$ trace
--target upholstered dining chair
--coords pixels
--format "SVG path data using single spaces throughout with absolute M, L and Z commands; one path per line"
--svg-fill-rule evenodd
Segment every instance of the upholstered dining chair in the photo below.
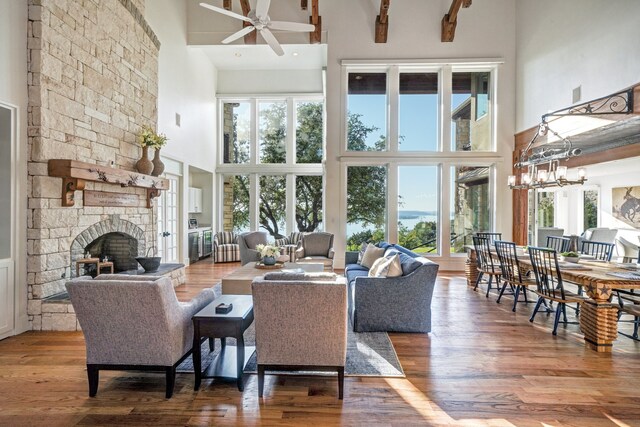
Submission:
M 515 312 L 521 291 L 523 295 L 525 303 L 528 303 L 527 292 L 529 286 L 534 286 L 535 282 L 527 278 L 523 273 L 523 269 L 520 265 L 515 244 L 516 243 L 498 240 L 494 242 L 500 266 L 501 276 L 503 284 L 496 302 L 499 303 L 506 290 L 509 285 L 511 289 L 510 295 L 514 295 L 514 301 L 512 311 Z
M 557 336 L 557 329 L 561 314 L 564 316 L 564 323 L 567 324 L 566 305 L 572 303 L 582 304 L 585 298 L 565 289 L 560 269 L 557 258 L 557 253 L 554 249 L 535 247 L 529 247 L 528 250 L 532 266 L 536 281 L 536 290 L 534 291 L 538 296 L 538 300 L 530 319 L 532 323 L 542 304 L 548 301 L 557 303 L 553 330 L 552 334 Z
M 500 277 L 501 273 L 498 260 L 491 252 L 490 240 L 487 237 L 472 236 L 472 237 L 477 259 L 478 275 L 474 288 L 474 292 L 485 275 L 489 276 L 486 296 L 488 299 L 494 277 L 496 281 L 496 289 L 500 290 Z
M 254 231 L 240 234 L 238 237 L 238 241 L 240 252 L 240 256 L 241 264 L 244 265 L 253 261 L 259 261 L 261 258 L 260 252 L 256 250 L 256 246 L 260 244 L 266 245 L 268 242 L 268 236 L 267 232 L 261 231 Z
M 298 247 L 296 250 L 296 262 L 307 263 L 322 263 L 325 270 L 333 270 L 333 264 L 334 254 L 333 243 L 334 235 L 326 232 L 312 232 L 303 235 Z
M 252 283 L 252 291 L 254 307 L 259 398 L 263 396 L 265 371 L 298 370 L 323 371 L 338 372 L 339 399 L 343 399 L 344 379 L 344 369 L 346 362 L 347 336 L 347 288 L 346 279 L 329 272 L 298 274 L 284 274 L 277 271 L 255 279 Z
M 193 331 L 192 316 L 212 301 L 215 297 L 213 289 L 204 289 L 188 303 L 178 301 L 169 277 L 114 275 L 100 275 L 95 279 L 85 276 L 67 282 L 66 287 L 85 338 L 89 396 L 93 397 L 97 394 L 100 370 L 133 370 L 164 371 L 166 376 L 166 398 L 170 398 L 173 393 L 177 366 L 191 353 L 193 344 Z

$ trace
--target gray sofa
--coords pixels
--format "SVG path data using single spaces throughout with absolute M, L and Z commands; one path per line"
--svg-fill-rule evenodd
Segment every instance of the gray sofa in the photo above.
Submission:
M 368 277 L 369 269 L 358 264 L 358 252 L 347 252 L 345 260 L 345 273 L 348 283 L 348 299 L 349 311 L 354 331 L 359 332 L 371 331 L 404 332 L 417 332 L 426 333 L 431 331 L 431 302 L 439 265 L 399 245 L 382 244 L 378 245 L 386 248 L 385 255 L 400 253 L 403 275 L 398 277 L 388 278 Z

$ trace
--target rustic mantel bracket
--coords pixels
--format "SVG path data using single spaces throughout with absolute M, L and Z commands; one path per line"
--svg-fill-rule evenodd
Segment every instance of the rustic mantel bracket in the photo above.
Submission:
M 51 159 L 48 163 L 48 170 L 49 176 L 58 177 L 62 178 L 62 197 L 61 206 L 68 207 L 74 206 L 75 202 L 75 198 L 74 191 L 84 191 L 86 181 L 90 181 L 118 185 L 121 187 L 130 187 L 147 188 L 146 204 L 148 208 L 152 208 L 152 200 L 160 195 L 160 190 L 165 190 L 169 188 L 169 181 L 166 179 L 124 170 L 97 165 L 89 163 L 72 160 L 58 159 Z
M 85 187 L 85 182 L 83 179 L 79 179 L 66 177 L 63 178 L 62 191 L 62 199 L 61 206 L 66 207 L 74 206 L 75 202 L 75 190 L 83 191 Z

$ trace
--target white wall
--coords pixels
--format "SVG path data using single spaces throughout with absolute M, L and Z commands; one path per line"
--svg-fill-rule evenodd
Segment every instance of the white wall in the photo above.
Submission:
M 16 222 L 15 229 L 14 266 L 16 289 L 15 296 L 16 306 L 14 334 L 28 330 L 27 309 L 26 257 L 26 214 L 27 138 L 27 2 L 23 0 L 0 0 L 0 53 L 0 102 L 7 104 L 16 108 L 17 112 L 17 149 L 13 161 L 17 175 L 17 180 L 15 188 L 16 199 L 14 209 Z M 3 157 L 10 154 L 3 152 Z M 1 219 L 7 222 L 7 217 Z
M 252 95 L 282 93 L 294 94 L 299 93 L 322 93 L 323 89 L 322 74 L 322 70 L 218 70 L 217 88 L 218 94 L 245 94 Z
M 582 102 L 604 96 L 640 82 L 640 26 L 638 22 L 640 15 L 640 0 L 517 0 L 517 7 L 517 89 L 516 93 L 517 105 L 516 131 L 522 131 L 539 123 L 542 114 L 572 105 L 572 89 L 582 85 Z
M 159 56 L 158 131 L 166 133 L 169 139 L 167 146 L 163 149 L 163 155 L 182 162 L 185 173 L 192 166 L 211 172 L 215 171 L 216 157 L 216 69 L 201 50 L 186 45 L 187 25 L 186 0 L 153 0 L 146 2 L 145 17 L 161 43 Z M 182 262 L 188 263 L 187 227 L 186 223 L 187 219 L 188 176 L 183 176 L 180 192 L 181 206 L 181 223 L 180 234 Z M 182 117 L 180 126 L 176 126 L 176 112 Z

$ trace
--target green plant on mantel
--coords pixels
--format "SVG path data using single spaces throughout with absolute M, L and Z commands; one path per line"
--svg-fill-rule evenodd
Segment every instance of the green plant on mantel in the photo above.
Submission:
M 143 147 L 149 147 L 157 149 L 162 147 L 167 144 L 168 139 L 166 135 L 161 133 L 161 134 L 156 133 L 150 126 L 144 125 L 138 135 L 138 143 Z

